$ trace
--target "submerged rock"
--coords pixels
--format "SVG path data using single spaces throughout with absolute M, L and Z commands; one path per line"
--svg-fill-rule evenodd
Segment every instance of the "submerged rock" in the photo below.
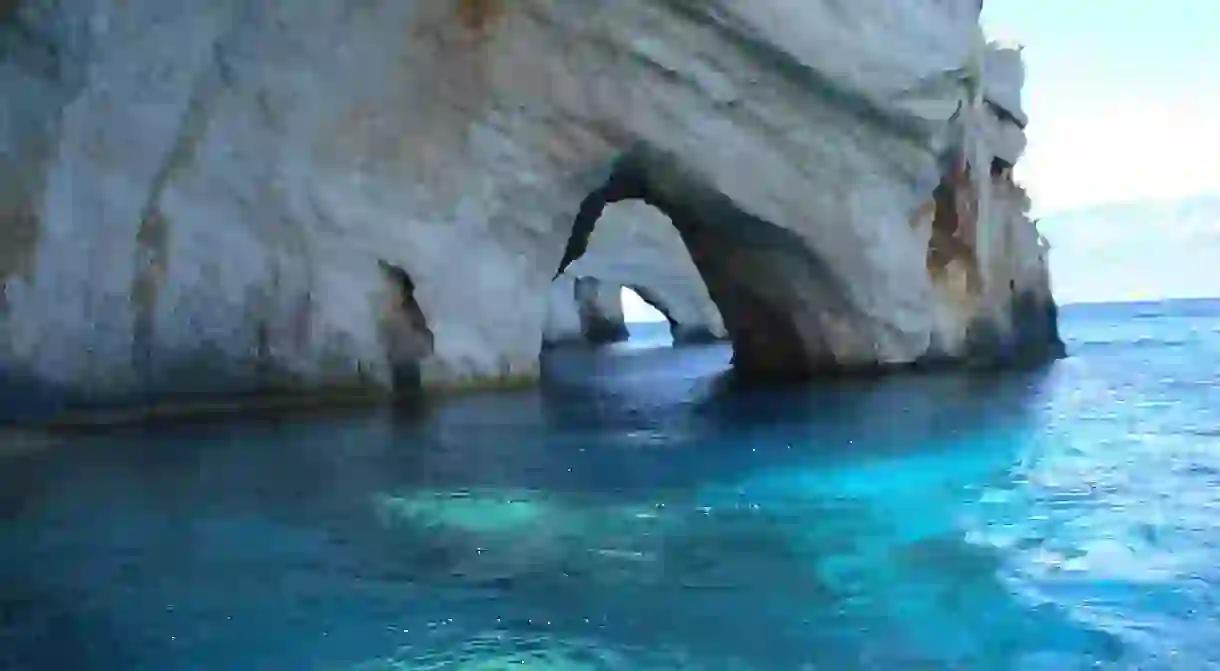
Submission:
M 758 588 L 760 582 L 782 576 L 789 589 L 820 593 L 826 589 L 816 576 L 808 575 L 808 560 L 799 553 L 800 529 L 757 509 L 700 507 L 683 500 L 651 504 L 575 501 L 542 492 L 487 490 L 452 492 L 413 492 L 400 495 L 378 495 L 372 503 L 378 523 L 398 549 L 393 556 L 400 569 L 412 575 L 508 589 L 518 594 L 540 592 L 556 594 L 593 585 L 622 589 L 675 590 L 745 590 Z
M 614 646 L 593 638 L 568 637 L 544 633 L 525 634 L 513 631 L 491 630 L 464 640 L 443 639 L 431 650 L 405 649 L 393 657 L 374 660 L 336 671 L 501 671 L 508 669 L 527 671 L 602 671 L 606 670 L 665 671 L 672 669 L 688 669 L 692 671 L 714 668 L 729 671 L 753 671 L 754 667 L 735 661 L 710 666 L 694 660 L 684 649 L 676 647 L 641 648 L 637 646 Z
M 374 511 L 381 523 L 390 528 L 404 523 L 417 528 L 464 534 L 502 535 L 515 536 L 543 528 L 558 529 L 564 526 L 567 514 L 554 502 L 534 492 L 505 490 L 439 491 L 414 492 L 409 496 L 377 495 L 373 501 Z
M 131 0 L 121 3 L 15 0 L 0 13 L 0 372 L 80 405 L 226 393 L 366 388 L 395 391 L 515 382 L 535 376 L 556 273 L 576 268 L 603 208 L 617 201 L 641 200 L 668 216 L 714 300 L 742 371 L 763 377 L 939 361 L 996 361 L 1053 355 L 1059 351 L 1044 241 L 1026 215 L 1028 201 L 1010 172 L 1023 147 L 1020 55 L 982 44 L 978 0 L 831 2 L 639 0 L 583 3 L 493 0 L 424 2 Z

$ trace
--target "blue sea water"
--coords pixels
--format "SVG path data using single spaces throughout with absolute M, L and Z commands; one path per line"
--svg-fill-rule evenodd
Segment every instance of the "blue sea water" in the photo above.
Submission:
M 537 391 L 467 397 L 409 414 L 380 411 L 240 418 L 93 432 L 0 456 L 0 670 L 169 671 L 511 669 L 845 670 L 850 669 L 1203 669 L 1220 665 L 1220 301 L 1066 307 L 1061 320 L 1071 357 L 1034 372 L 908 376 L 769 390 L 735 390 L 722 383 L 730 352 L 724 344 L 675 350 L 647 346 L 664 333 L 644 326 L 635 342 L 600 352 L 562 351 L 547 359 L 547 383 Z

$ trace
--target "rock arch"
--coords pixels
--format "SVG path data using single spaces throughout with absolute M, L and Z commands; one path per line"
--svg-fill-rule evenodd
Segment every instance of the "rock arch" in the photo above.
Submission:
M 623 288 L 629 288 L 659 311 L 669 324 L 674 344 L 679 346 L 725 339 L 723 321 L 681 237 L 665 214 L 641 200 L 626 200 L 606 206 L 596 230 L 586 241 L 587 251 L 554 280 L 544 343 L 555 344 L 563 342 L 600 343 L 620 341 L 627 338 L 621 295 Z M 574 306 L 561 305 L 574 301 Z
M 846 290 L 818 256 L 792 232 L 750 214 L 668 154 L 640 145 L 617 161 L 605 183 L 582 202 L 556 278 L 583 256 L 599 219 L 609 205 L 626 200 L 640 200 L 666 214 L 681 237 L 724 320 L 734 351 L 734 364 L 742 373 L 765 377 L 805 376 L 854 364 L 848 351 L 836 350 L 835 345 L 846 340 L 839 332 L 851 327 L 852 314 Z M 875 357 L 860 357 L 860 362 L 875 362 Z
M 664 293 L 648 286 L 637 284 L 628 284 L 624 286 L 632 291 L 648 304 L 658 311 L 667 320 L 674 346 L 715 342 L 725 339 L 721 325 L 719 333 L 715 326 L 705 322 L 681 320 L 680 315 L 675 309 Z
M 565 272 L 553 282 L 543 340 L 544 348 L 575 344 L 595 346 L 628 340 L 629 334 L 621 294 L 622 288 L 630 289 L 662 315 L 668 324 L 674 346 L 711 343 L 724 340 L 724 332 L 718 321 L 711 323 L 705 320 L 687 318 L 692 309 L 686 296 L 680 295 L 675 298 L 669 287 L 635 283 L 623 283 L 619 281 L 587 276 L 577 277 Z
M 1009 175 L 1024 149 L 1021 53 L 984 45 L 976 0 L 931 2 L 641 2 L 287 3 L 183 3 L 204 19 L 166 25 L 159 0 L 127 0 L 128 11 L 113 12 L 109 3 L 8 2 L 8 20 L 0 20 L 0 117 L 0 221 L 12 224 L 0 236 L 0 372 L 76 400 L 157 399 L 169 391 L 233 393 L 273 387 L 309 392 L 356 387 L 381 393 L 407 357 L 387 356 L 382 311 L 403 332 L 404 305 L 383 306 L 379 258 L 408 268 L 414 297 L 435 337 L 420 367 L 423 387 L 436 390 L 513 385 L 537 380 L 550 280 L 559 268 L 608 279 L 579 268 L 589 233 L 608 205 L 639 199 L 666 213 L 729 331 L 741 369 L 776 376 L 940 359 L 948 363 L 1052 356 L 1060 351 L 1046 257 L 1024 193 Z M 123 40 L 151 31 L 166 37 L 130 51 Z M 100 21 L 110 30 L 77 34 Z

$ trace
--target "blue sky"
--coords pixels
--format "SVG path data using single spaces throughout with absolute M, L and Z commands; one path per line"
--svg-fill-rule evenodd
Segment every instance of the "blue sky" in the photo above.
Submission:
M 1027 73 L 1024 101 L 1031 118 L 1028 149 L 1016 173 L 1030 191 L 1038 215 L 1112 202 L 1176 197 L 1220 191 L 1220 39 L 1220 1 L 1205 0 L 986 0 L 982 23 L 990 39 L 1011 39 L 1023 44 Z
M 986 0 L 982 23 L 990 39 L 1011 39 L 1023 45 L 1027 72 L 1024 102 L 1030 117 L 1029 146 L 1015 173 L 1030 192 L 1041 229 L 1052 242 L 1052 271 L 1057 295 L 1062 302 L 1153 299 L 1167 297 L 1220 296 L 1220 198 L 1196 197 L 1202 194 L 1220 195 L 1220 15 L 1220 0 Z
M 1064 302 L 1147 299 L 1194 296 L 1220 296 L 1220 199 L 1190 199 L 1201 194 L 1220 194 L 1220 0 L 985 0 L 983 24 L 989 38 L 1015 41 L 1023 45 L 1027 72 L 1023 103 L 1030 116 L 1029 147 L 1015 174 L 1033 198 L 1033 213 L 1053 245 L 1052 268 L 1057 296 Z M 1176 205 L 1164 204 L 1118 208 L 1100 206 L 1141 201 L 1176 201 L 1189 198 L 1189 222 L 1175 218 Z M 646 312 L 633 296 L 624 303 L 629 319 L 660 318 Z

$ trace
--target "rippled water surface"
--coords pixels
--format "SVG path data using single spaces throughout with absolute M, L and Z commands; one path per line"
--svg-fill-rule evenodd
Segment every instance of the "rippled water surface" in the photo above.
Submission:
M 677 350 L 622 347 L 595 355 L 567 352 L 552 357 L 542 391 L 461 399 L 409 417 L 386 412 L 242 420 L 132 429 L 7 450 L 0 460 L 0 669 L 128 670 L 677 669 L 1203 669 L 1220 663 L 1220 303 L 1068 307 L 1062 320 L 1072 357 L 1036 373 L 907 377 L 768 391 L 726 391 L 718 381 L 730 353 L 722 346 Z

